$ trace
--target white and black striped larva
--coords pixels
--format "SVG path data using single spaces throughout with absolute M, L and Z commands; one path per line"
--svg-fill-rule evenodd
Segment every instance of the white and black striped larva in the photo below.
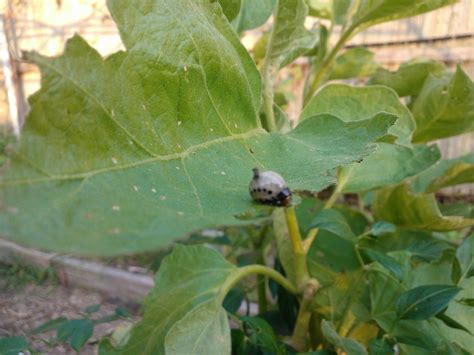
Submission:
M 282 176 L 272 171 L 261 171 L 257 168 L 253 168 L 253 177 L 249 185 L 249 190 L 250 194 L 254 200 L 260 203 L 277 206 L 288 206 L 291 204 L 292 194 Z

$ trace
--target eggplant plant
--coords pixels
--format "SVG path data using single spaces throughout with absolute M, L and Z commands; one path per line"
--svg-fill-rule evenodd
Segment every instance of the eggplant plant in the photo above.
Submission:
M 459 66 L 453 73 L 440 63 L 418 59 L 405 63 L 393 72 L 380 67 L 366 48 L 343 48 L 354 35 L 375 24 L 421 14 L 456 2 L 452 0 L 366 0 L 362 1 L 264 0 L 107 0 L 108 7 L 120 33 L 125 49 L 104 58 L 77 34 L 67 42 L 63 55 L 51 59 L 33 51 L 24 56 L 41 68 L 41 89 L 28 99 L 32 107 L 17 143 L 10 145 L 2 173 L 1 235 L 15 242 L 37 248 L 80 255 L 113 256 L 172 248 L 156 273 L 155 286 L 143 304 L 143 318 L 133 327 L 128 342 L 119 349 L 101 341 L 100 353 L 161 354 L 277 354 L 304 352 L 316 354 L 466 354 L 474 349 L 472 296 L 474 240 L 469 229 L 474 222 L 470 203 L 438 204 L 435 195 L 441 188 L 474 181 L 474 156 L 470 154 L 454 159 L 442 159 L 435 140 L 474 131 L 474 84 Z M 276 99 L 278 72 L 297 59 L 308 63 L 303 110 L 294 128 Z M 281 174 L 293 194 L 293 205 L 281 207 L 264 206 L 252 200 L 248 190 L 253 168 Z M 239 35 L 266 22 L 273 13 L 272 28 L 261 37 L 251 55 L 240 42 Z M 244 297 L 258 302 L 258 312 L 238 312 Z M 349 86 L 340 79 L 367 78 L 364 85 Z M 310 30 L 304 25 L 307 16 L 323 19 Z M 217 229 L 225 235 L 215 238 L 203 234 L 208 229 Z M 316 197 L 324 189 L 328 198 Z

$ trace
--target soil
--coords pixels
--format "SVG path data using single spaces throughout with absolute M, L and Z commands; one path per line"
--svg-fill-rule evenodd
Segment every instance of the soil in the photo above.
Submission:
M 0 338 L 11 336 L 23 336 L 28 339 L 31 348 L 43 354 L 73 354 L 77 353 L 66 343 L 49 345 L 45 342 L 56 337 L 55 331 L 34 335 L 30 332 L 42 324 L 55 318 L 63 316 L 70 319 L 84 318 L 84 309 L 90 305 L 101 304 L 100 309 L 90 317 L 96 319 L 115 313 L 117 306 L 124 307 L 130 312 L 130 305 L 124 305 L 114 299 L 106 299 L 97 293 L 76 288 L 66 288 L 54 281 L 49 280 L 40 284 L 29 281 L 25 283 L 21 278 L 1 275 L 0 280 Z M 96 354 L 99 339 L 112 333 L 116 327 L 136 320 L 138 316 L 132 316 L 132 319 L 121 319 L 108 323 L 99 324 L 95 327 L 93 336 L 89 340 L 88 344 L 81 349 L 80 354 Z M 135 305 L 134 313 L 136 314 L 137 306 Z

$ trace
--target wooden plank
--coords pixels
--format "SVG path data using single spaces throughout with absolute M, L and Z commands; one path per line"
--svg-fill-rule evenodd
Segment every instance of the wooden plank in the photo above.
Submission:
M 48 253 L 20 246 L 14 243 L 0 239 L 0 261 L 7 263 L 19 263 L 41 269 L 50 268 L 54 269 L 60 277 L 61 281 L 68 286 L 74 286 L 89 289 L 100 292 L 108 296 L 118 298 L 125 301 L 140 302 L 149 292 L 155 283 L 151 276 L 137 274 L 111 267 L 95 262 L 87 261 L 74 258 L 67 256 L 62 256 L 52 253 Z

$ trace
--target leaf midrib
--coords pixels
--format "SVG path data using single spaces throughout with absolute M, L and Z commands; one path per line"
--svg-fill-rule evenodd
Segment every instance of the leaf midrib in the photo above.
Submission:
M 436 292 L 431 293 L 422 298 L 417 300 L 408 307 L 406 309 L 400 316 L 400 318 L 402 318 L 414 308 L 421 303 L 427 300 L 428 299 L 436 296 L 447 291 L 450 291 L 454 289 L 454 287 L 450 287 L 452 288 L 445 288 L 440 290 Z
M 67 180 L 71 180 L 89 178 L 96 175 L 113 171 L 128 169 L 147 164 L 150 164 L 159 161 L 166 161 L 184 159 L 193 153 L 197 151 L 211 147 L 211 146 L 236 140 L 244 140 L 249 138 L 268 133 L 262 128 L 257 128 L 242 134 L 238 134 L 219 138 L 205 142 L 200 144 L 194 145 L 179 153 L 175 153 L 166 155 L 159 155 L 154 157 L 133 162 L 128 164 L 116 165 L 80 173 L 61 175 L 52 175 L 48 177 L 32 179 L 4 180 L 0 182 L 0 186 L 15 186 L 19 185 L 44 183 L 52 181 Z M 17 154 L 18 159 L 22 159 L 22 156 Z M 17 153 L 11 153 L 14 155 Z

